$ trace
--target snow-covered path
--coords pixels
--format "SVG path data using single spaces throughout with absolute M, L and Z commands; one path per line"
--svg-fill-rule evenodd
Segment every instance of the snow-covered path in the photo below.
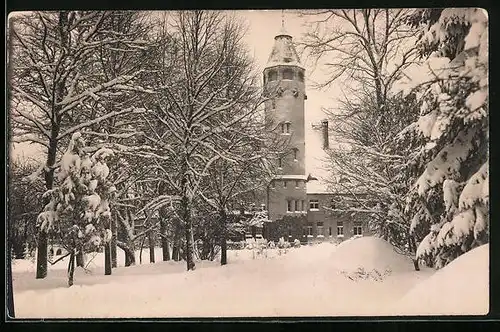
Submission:
M 79 270 L 75 278 L 75 286 L 66 288 L 65 264 L 53 266 L 46 280 L 35 280 L 31 262 L 21 261 L 14 265 L 15 308 L 17 317 L 181 317 L 313 316 L 393 315 L 399 313 L 383 308 L 389 308 L 415 285 L 431 276 L 435 272 L 427 268 L 418 272 L 414 271 L 410 260 L 396 253 L 381 239 L 365 238 L 345 242 L 338 246 L 327 244 L 292 249 L 285 255 L 278 255 L 276 250 L 269 250 L 267 258 L 252 259 L 250 251 L 229 251 L 229 265 L 221 267 L 215 262 L 198 262 L 196 271 L 186 272 L 184 263 L 163 262 L 113 269 L 113 276 L 104 276 L 102 268 L 96 260 L 92 275 Z M 366 277 L 371 270 L 373 278 L 359 279 L 355 277 Z M 365 273 L 359 273 L 360 266 L 364 269 Z

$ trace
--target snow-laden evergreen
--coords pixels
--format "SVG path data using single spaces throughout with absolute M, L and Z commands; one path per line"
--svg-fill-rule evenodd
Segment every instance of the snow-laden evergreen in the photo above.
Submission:
M 60 243 L 69 253 L 70 257 L 68 269 L 69 285 L 73 283 L 74 256 L 79 253 L 97 251 L 110 241 L 111 237 L 110 222 L 111 217 L 110 202 L 116 189 L 107 179 L 110 172 L 105 160 L 113 155 L 113 151 L 106 148 L 101 148 L 91 156 L 85 150 L 86 144 L 80 132 L 76 132 L 72 136 L 59 168 L 56 170 L 57 182 L 53 189 L 47 191 L 43 196 L 50 199 L 43 212 L 39 214 L 37 221 L 41 231 L 50 233 L 55 241 Z
M 410 166 L 417 176 L 407 198 L 406 213 L 412 217 L 411 233 L 430 231 L 421 241 L 417 251 L 417 257 L 425 259 L 428 264 L 441 267 L 465 252 L 488 241 L 489 209 L 488 138 L 488 20 L 485 11 L 481 9 L 442 9 L 439 17 L 435 22 L 423 20 L 429 24 L 420 42 L 422 54 L 430 54 L 424 62 L 407 73 L 409 79 L 398 87 L 405 93 L 414 93 L 421 102 L 421 113 L 419 119 L 404 130 L 400 137 L 411 137 L 424 148 L 415 151 Z

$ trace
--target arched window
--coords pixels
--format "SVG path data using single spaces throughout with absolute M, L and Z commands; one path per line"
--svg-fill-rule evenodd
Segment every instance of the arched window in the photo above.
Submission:
M 277 71 L 275 70 L 270 70 L 268 73 L 268 81 L 276 81 L 277 79 Z
M 284 69 L 282 73 L 283 75 L 283 79 L 289 80 L 293 80 L 294 76 L 294 73 L 292 69 L 288 68 L 287 68 L 285 69 Z

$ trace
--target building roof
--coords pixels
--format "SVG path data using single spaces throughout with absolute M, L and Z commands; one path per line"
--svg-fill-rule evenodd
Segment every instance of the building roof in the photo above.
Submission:
M 300 60 L 293 43 L 292 36 L 287 33 L 283 26 L 280 31 L 275 37 L 275 42 L 267 63 L 266 68 L 281 65 L 286 65 L 290 66 L 292 65 L 302 67 Z

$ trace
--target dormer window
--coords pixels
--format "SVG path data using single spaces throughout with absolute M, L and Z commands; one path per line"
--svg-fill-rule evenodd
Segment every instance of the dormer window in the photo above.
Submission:
M 286 123 L 281 123 L 281 133 L 284 134 L 290 134 L 291 123 L 289 122 L 284 122 Z
M 285 69 L 284 69 L 282 73 L 283 75 L 283 79 L 288 80 L 293 80 L 294 76 L 294 73 L 292 69 L 287 68 Z

